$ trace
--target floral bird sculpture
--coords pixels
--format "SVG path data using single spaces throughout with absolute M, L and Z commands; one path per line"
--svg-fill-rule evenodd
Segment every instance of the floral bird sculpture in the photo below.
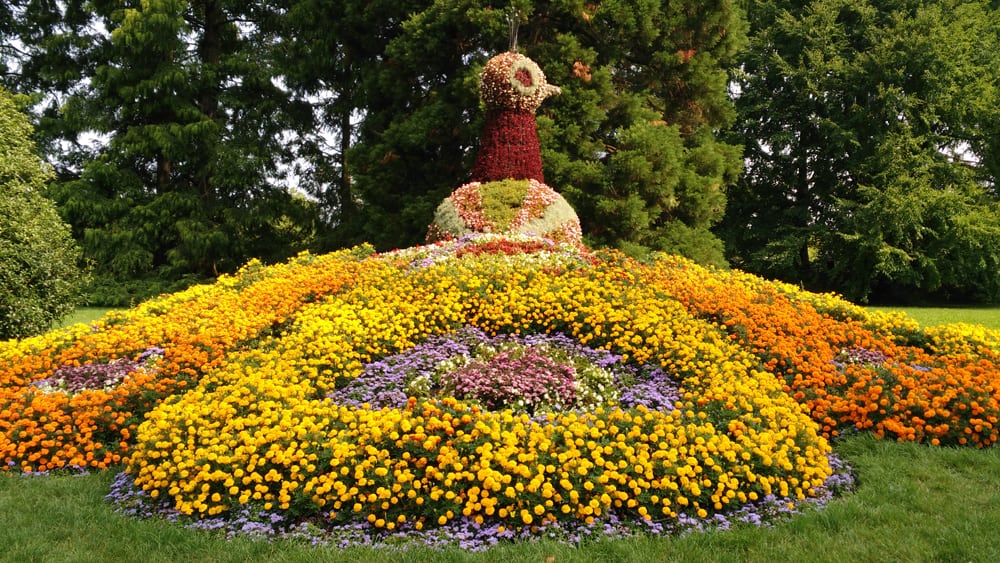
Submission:
M 481 74 L 480 93 L 486 112 L 480 147 L 472 173 L 472 181 L 460 187 L 441 203 L 429 228 L 427 239 L 431 242 L 459 237 L 472 233 L 493 233 L 507 235 L 534 235 L 582 247 L 582 235 L 578 217 L 567 201 L 544 182 L 539 140 L 535 120 L 535 112 L 546 97 L 561 93 L 559 87 L 548 84 L 542 71 L 534 61 L 516 52 L 505 52 L 490 59 Z

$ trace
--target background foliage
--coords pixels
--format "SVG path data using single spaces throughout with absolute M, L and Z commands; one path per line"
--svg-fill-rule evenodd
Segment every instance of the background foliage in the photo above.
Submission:
M 75 0 L 63 3 L 13 2 L 4 27 L 23 44 L 23 51 L 7 59 L 8 83 L 37 97 L 40 141 L 60 173 L 50 192 L 96 267 L 95 301 L 118 305 L 233 270 L 255 255 L 270 261 L 287 257 L 308 244 L 320 216 L 316 206 L 292 195 L 279 181 L 297 143 L 284 141 L 284 131 L 296 129 L 299 106 L 275 81 L 279 78 L 270 51 L 274 43 L 270 11 L 247 2 L 184 2 L 155 0 L 134 8 L 130 2 Z
M 980 0 L 790 1 L 520 0 L 345 0 L 151 0 L 138 5 L 122 0 L 68 0 L 60 3 L 13 0 L 0 9 L 0 80 L 12 91 L 33 96 L 37 144 L 59 174 L 50 191 L 96 269 L 95 303 L 124 303 L 231 271 L 254 256 L 271 263 L 304 248 L 327 250 L 366 241 L 383 250 L 421 242 L 438 202 L 469 178 L 483 116 L 477 97 L 478 72 L 489 57 L 508 48 L 511 18 L 520 24 L 516 43 L 564 93 L 545 102 L 537 116 L 546 180 L 576 208 L 590 246 L 616 246 L 638 256 L 657 249 L 846 295 L 855 300 L 987 302 L 1000 300 L 1000 217 L 996 182 L 1000 137 L 996 66 L 1000 36 L 995 3 Z
M 722 230 L 733 266 L 821 290 L 836 290 L 855 300 L 892 301 L 918 300 L 995 301 L 1000 297 L 1000 210 L 996 181 L 1000 90 L 995 69 L 998 63 L 1000 27 L 995 8 L 986 2 L 933 1 L 851 2 L 840 0 L 793 2 L 767 0 L 747 3 L 752 46 L 742 54 L 736 103 L 740 116 L 734 138 L 746 142 L 747 172 L 730 192 L 726 221 Z
M 384 250 L 420 242 L 440 200 L 468 179 L 482 118 L 477 99 L 478 72 L 489 57 L 509 47 L 509 18 L 520 22 L 519 47 L 537 60 L 564 93 L 538 116 L 549 182 L 578 208 L 592 244 L 619 246 L 640 254 L 650 249 L 680 252 L 706 262 L 723 264 L 722 243 L 709 230 L 725 210 L 724 186 L 735 179 L 740 169 L 739 147 L 716 140 L 715 131 L 731 123 L 735 115 L 726 94 L 727 70 L 745 40 L 742 14 L 734 4 L 668 3 L 650 0 L 514 2 L 517 13 L 483 0 L 376 2 L 277 1 L 264 3 L 156 0 L 134 7 L 128 2 L 74 0 L 57 4 L 14 1 L 0 17 L 0 31 L 24 47 L 5 50 L 6 84 L 36 96 L 40 143 L 61 174 L 51 191 L 97 269 L 99 302 L 117 303 L 231 270 L 252 256 L 271 262 L 305 246 L 336 247 L 365 240 Z M 296 189 L 311 195 L 309 200 L 289 196 Z

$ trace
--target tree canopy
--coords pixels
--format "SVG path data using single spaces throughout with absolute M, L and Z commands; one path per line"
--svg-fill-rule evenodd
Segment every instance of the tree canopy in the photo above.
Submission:
M 857 2 L 842 0 L 791 2 L 769 0 L 748 3 L 751 45 L 742 57 L 736 102 L 740 117 L 734 138 L 746 142 L 747 172 L 730 192 L 723 234 L 734 266 L 820 290 L 836 290 L 855 300 L 950 299 L 960 301 L 1000 300 L 1000 206 L 996 184 L 996 141 L 1000 112 L 997 66 L 1000 61 L 998 14 L 987 2 L 934 1 Z
M 477 97 L 478 74 L 488 57 L 508 49 L 511 17 L 520 25 L 519 48 L 537 60 L 565 92 L 538 120 L 548 182 L 577 206 L 592 244 L 619 246 L 638 253 L 654 250 L 677 251 L 710 263 L 723 263 L 721 241 L 708 229 L 723 216 L 726 187 L 740 171 L 739 147 L 718 141 L 715 134 L 735 117 L 726 93 L 727 70 L 745 40 L 742 14 L 735 4 L 640 0 L 535 2 L 520 0 L 502 8 L 484 0 L 339 2 L 315 0 L 262 2 L 153 0 L 134 6 L 128 2 L 70 0 L 59 3 L 13 2 L 1 16 L 0 31 L 24 47 L 3 53 L 8 85 L 38 97 L 39 141 L 61 173 L 51 193 L 97 267 L 97 276 L 120 286 L 130 280 L 197 278 L 232 270 L 251 255 L 273 260 L 317 240 L 331 247 L 369 240 L 381 249 L 420 243 L 440 199 L 469 178 L 483 116 Z M 313 205 L 289 195 L 290 187 L 309 195 Z
M 1000 167 L 1000 97 L 995 70 L 1000 52 L 997 8 L 989 1 L 809 1 L 517 0 L 270 0 L 264 3 L 229 0 L 66 0 L 59 2 L 11 0 L 0 9 L 0 68 L 3 85 L 34 98 L 35 140 L 58 174 L 49 192 L 95 266 L 98 301 L 125 302 L 234 269 L 252 257 L 275 261 L 305 248 L 325 250 L 368 241 L 383 250 L 420 243 L 441 199 L 470 178 L 485 114 L 477 95 L 479 73 L 488 58 L 511 48 L 514 28 L 517 48 L 537 62 L 562 93 L 541 107 L 537 119 L 545 180 L 576 208 L 588 245 L 618 247 L 638 256 L 653 251 L 675 252 L 709 264 L 733 266 L 859 300 L 940 299 L 994 301 L 1000 299 L 1000 222 L 996 175 Z
M 236 269 L 252 256 L 272 261 L 295 253 L 315 234 L 319 211 L 303 198 L 297 198 L 279 181 L 294 158 L 295 142 L 285 142 L 285 132 L 298 128 L 297 103 L 275 82 L 281 75 L 274 66 L 271 13 L 253 3 L 236 2 L 153 0 L 134 7 L 124 2 L 25 3 L 17 14 L 26 51 L 14 82 L 43 96 L 40 137 L 49 142 L 49 155 L 60 167 L 60 176 L 50 192 L 96 267 L 97 298 L 107 303 L 121 303 Z M 83 147 L 83 138 L 97 135 L 108 141 L 96 148 Z M 86 44 L 73 40 L 80 31 L 90 36 Z M 52 45 L 72 45 L 64 50 Z M 40 70 L 31 78 L 29 69 Z

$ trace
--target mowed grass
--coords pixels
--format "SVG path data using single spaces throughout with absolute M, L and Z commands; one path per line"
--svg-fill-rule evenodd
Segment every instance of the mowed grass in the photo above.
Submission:
M 60 323 L 60 326 L 67 326 L 79 323 L 90 323 L 99 319 L 112 309 L 97 307 L 80 307 L 75 310 Z
M 5 561 L 489 561 L 573 562 L 643 561 L 1000 561 L 1000 543 L 995 539 L 1000 516 L 1000 448 L 980 450 L 933 447 L 877 440 L 867 435 L 855 435 L 836 444 L 835 449 L 855 466 L 859 480 L 857 492 L 836 500 L 822 510 L 811 510 L 768 528 L 743 527 L 677 538 L 647 538 L 594 542 L 577 547 L 545 541 L 503 545 L 483 553 L 418 549 L 401 552 L 383 549 L 314 547 L 291 541 L 269 542 L 244 538 L 226 540 L 212 533 L 184 529 L 180 525 L 156 520 L 135 520 L 117 514 L 103 499 L 114 473 L 110 471 L 83 476 L 0 476 L 0 558 Z
M 1000 329 L 1000 307 L 982 308 L 970 308 L 922 307 L 870 307 L 871 310 L 891 311 L 896 310 L 905 312 L 923 326 L 933 326 L 958 322 L 983 325 L 993 329 Z

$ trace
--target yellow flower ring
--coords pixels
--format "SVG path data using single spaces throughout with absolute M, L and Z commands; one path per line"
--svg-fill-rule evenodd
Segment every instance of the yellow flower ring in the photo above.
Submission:
M 366 522 L 377 530 L 427 530 L 460 518 L 526 532 L 558 522 L 595 522 L 611 513 L 649 522 L 669 522 L 682 517 L 707 518 L 771 495 L 803 499 L 813 494 L 831 473 L 828 444 L 816 424 L 750 354 L 733 345 L 721 328 L 692 316 L 658 284 L 652 269 L 619 257 L 595 261 L 555 254 L 474 255 L 430 260 L 406 252 L 365 258 L 351 283 L 300 309 L 291 324 L 253 349 L 231 352 L 191 390 L 165 400 L 140 424 L 127 471 L 152 498 L 168 499 L 182 513 L 205 517 L 254 506 L 297 515 L 323 514 L 333 522 Z M 368 362 L 412 348 L 432 335 L 445 335 L 470 325 L 491 333 L 563 333 L 588 346 L 608 349 L 628 360 L 659 365 L 680 380 L 683 398 L 672 412 L 601 407 L 588 412 L 561 412 L 541 418 L 509 410 L 489 411 L 449 398 L 410 402 L 406 408 L 367 409 L 335 404 L 326 397 L 346 378 L 357 377 Z

